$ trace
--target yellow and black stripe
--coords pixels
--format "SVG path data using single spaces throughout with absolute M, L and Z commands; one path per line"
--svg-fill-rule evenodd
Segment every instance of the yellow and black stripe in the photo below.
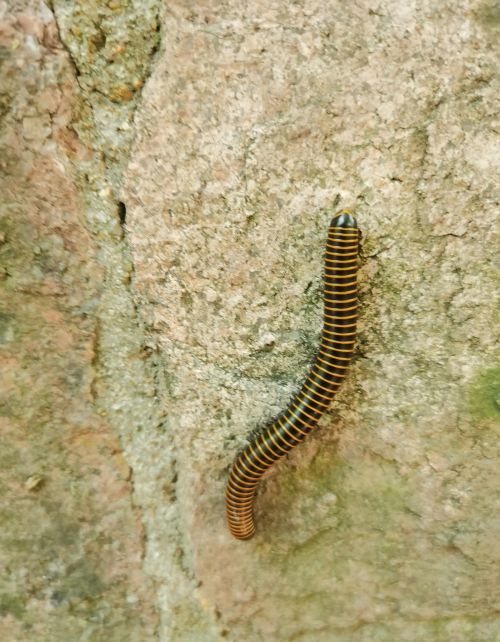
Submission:
M 263 474 L 279 459 L 284 456 L 313 430 L 329 405 L 346 374 L 354 350 L 357 316 L 357 276 L 360 233 L 355 219 L 348 211 L 343 210 L 332 219 L 326 244 L 324 286 L 324 323 L 319 349 L 309 374 L 298 394 L 293 398 L 285 411 L 280 415 L 262 432 L 256 436 L 237 457 L 232 468 L 226 489 L 226 517 L 230 532 L 238 539 L 249 539 L 255 532 L 253 506 L 256 487 Z

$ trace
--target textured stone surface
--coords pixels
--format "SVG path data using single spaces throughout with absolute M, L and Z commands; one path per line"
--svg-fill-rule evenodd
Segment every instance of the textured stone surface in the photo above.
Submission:
M 297 641 L 498 640 L 498 524 L 494 489 L 498 486 L 498 409 L 489 389 L 495 362 L 494 267 L 499 190 L 498 11 L 495 5 L 475 2 L 254 2 L 169 2 L 164 25 L 164 48 L 147 86 L 137 120 L 138 136 L 127 174 L 126 199 L 135 270 L 134 284 L 140 309 L 165 359 L 168 381 L 163 395 L 177 468 L 176 491 L 184 536 L 173 528 L 157 553 L 166 583 L 178 540 L 184 543 L 202 603 L 229 639 Z M 221 515 L 227 468 L 248 434 L 283 408 L 311 361 L 320 326 L 322 247 L 332 204 L 355 208 L 364 232 L 361 332 L 356 362 L 348 381 L 321 431 L 277 468 L 264 485 L 257 505 L 258 535 L 249 543 L 231 542 Z M 211 639 L 207 629 L 206 638 L 185 633 L 172 639 Z
M 1 169 L 0 260 L 0 638 L 6 642 L 154 640 L 158 623 L 153 582 L 143 571 L 144 535 L 140 512 L 132 501 L 133 473 L 124 456 L 119 437 L 107 419 L 107 411 L 98 401 L 102 309 L 107 309 L 106 261 L 100 261 L 96 240 L 85 228 L 85 192 L 74 168 L 85 167 L 93 158 L 92 150 L 71 126 L 81 107 L 73 71 L 61 44 L 52 12 L 41 2 L 0 2 Z M 116 221 L 110 229 L 121 230 Z
M 364 0 L 354 3 L 303 1 L 214 2 L 117 0 L 82 2 L 0 1 L 2 182 L 0 355 L 2 370 L 1 454 L 0 635 L 4 640 L 101 640 L 335 642 L 495 642 L 500 639 L 498 561 L 498 449 L 500 382 L 496 310 L 500 143 L 498 53 L 500 10 L 497 2 Z M 313 356 L 321 322 L 322 246 L 332 208 L 353 207 L 364 233 L 361 275 L 362 315 L 357 356 L 349 378 L 319 431 L 275 469 L 262 486 L 257 505 L 257 537 L 248 543 L 231 541 L 223 520 L 223 494 L 229 466 L 248 434 L 284 407 Z

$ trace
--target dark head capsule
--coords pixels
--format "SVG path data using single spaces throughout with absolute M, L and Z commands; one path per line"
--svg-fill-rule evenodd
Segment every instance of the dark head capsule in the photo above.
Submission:
M 333 218 L 331 222 L 331 227 L 342 228 L 357 228 L 357 222 L 355 218 L 351 214 L 348 210 L 343 210 Z

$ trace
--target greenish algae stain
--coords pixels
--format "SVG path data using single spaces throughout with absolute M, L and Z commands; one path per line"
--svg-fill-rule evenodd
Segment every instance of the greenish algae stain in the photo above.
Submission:
M 493 2 L 489 1 L 484 4 L 481 8 L 479 18 L 482 23 L 489 26 L 496 27 L 500 26 L 500 0 L 494 0 Z
M 259 499 L 261 513 L 258 517 L 270 540 L 279 539 L 294 521 L 294 513 L 301 511 L 301 519 L 314 519 L 314 530 L 318 531 L 303 542 L 299 532 L 292 565 L 300 575 L 307 572 L 307 567 L 317 559 L 324 559 L 324 550 L 331 550 L 330 569 L 336 568 L 336 574 L 342 575 L 342 565 L 349 559 L 354 537 L 369 533 L 370 542 L 365 541 L 364 550 L 380 561 L 395 555 L 399 555 L 400 544 L 394 536 L 403 525 L 413 530 L 419 517 L 410 511 L 417 490 L 412 487 L 412 481 L 399 475 L 396 464 L 367 455 L 359 458 L 356 462 L 346 461 L 334 455 L 331 448 L 325 448 L 309 466 L 281 471 L 276 481 L 278 488 L 273 498 L 265 492 Z M 335 541 L 335 548 L 329 546 L 330 541 Z M 337 501 L 329 501 L 333 494 Z M 274 562 L 279 563 L 280 554 Z M 324 571 L 317 569 L 320 574 Z
M 496 366 L 479 374 L 476 378 L 469 390 L 469 409 L 472 415 L 480 419 L 500 419 L 500 366 Z
M 25 606 L 26 599 L 20 596 L 10 595 L 0 595 L 0 617 L 4 617 L 10 614 L 11 615 L 20 620 L 24 615 L 26 611 L 26 604 Z

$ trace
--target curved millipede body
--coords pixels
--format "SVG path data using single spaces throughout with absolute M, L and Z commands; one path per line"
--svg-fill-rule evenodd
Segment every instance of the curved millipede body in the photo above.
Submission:
M 253 509 L 256 487 L 261 477 L 276 461 L 284 456 L 316 427 L 318 421 L 325 412 L 344 378 L 352 357 L 355 343 L 357 314 L 357 280 L 359 241 L 360 234 L 355 218 L 344 209 L 332 219 L 329 229 L 325 255 L 324 294 L 324 321 L 319 349 L 309 373 L 299 392 L 291 401 L 286 410 L 252 440 L 237 457 L 232 468 L 226 490 L 226 517 L 230 532 L 238 539 L 249 539 L 255 532 Z

